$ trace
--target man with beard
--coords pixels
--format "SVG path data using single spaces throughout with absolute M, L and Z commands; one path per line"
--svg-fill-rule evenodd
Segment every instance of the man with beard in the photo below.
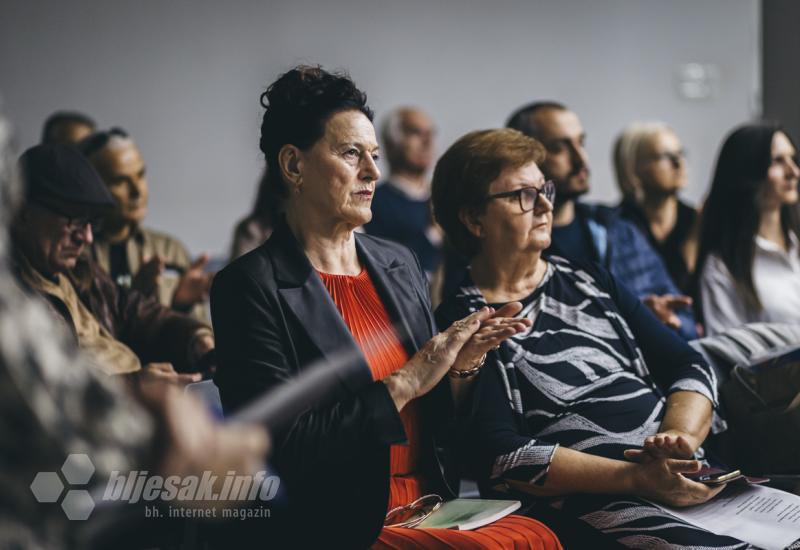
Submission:
M 387 118 L 382 134 L 386 156 L 391 171 L 389 179 L 377 187 L 372 205 L 372 221 L 364 226 L 367 233 L 393 240 L 412 248 L 429 279 L 440 263 L 442 238 L 440 230 L 433 222 L 430 205 L 430 185 L 428 174 L 433 164 L 435 127 L 431 119 L 419 109 L 407 107 L 393 110 Z
M 133 288 L 149 296 L 155 297 L 164 305 L 206 322 L 204 303 L 207 298 L 212 276 L 204 271 L 209 258 L 205 253 L 193 262 L 186 248 L 177 238 L 162 232 L 143 227 L 142 222 L 147 212 L 149 193 L 146 164 L 139 149 L 127 132 L 120 128 L 112 128 L 108 131 L 96 132 L 79 144 L 79 149 L 90 161 L 101 177 L 115 201 L 115 207 L 109 211 L 103 220 L 103 230 L 98 234 L 91 251 L 99 266 L 107 272 L 116 283 L 125 288 Z
M 584 146 L 585 133 L 578 116 L 563 105 L 555 102 L 537 102 L 521 108 L 510 117 L 507 126 L 538 140 L 546 147 L 547 157 L 540 167 L 546 178 L 553 181 L 556 187 L 553 221 L 552 242 L 549 253 L 577 260 L 591 259 L 603 265 L 645 303 L 662 322 L 675 329 L 686 339 L 697 338 L 695 322 L 690 309 L 691 299 L 680 294 L 670 277 L 662 260 L 635 226 L 619 217 L 616 210 L 605 206 L 578 202 L 579 197 L 589 191 L 589 164 Z

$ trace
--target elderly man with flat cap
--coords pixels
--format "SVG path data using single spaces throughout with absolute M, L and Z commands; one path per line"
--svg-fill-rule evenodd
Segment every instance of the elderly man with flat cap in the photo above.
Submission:
M 11 227 L 15 267 L 21 283 L 45 298 L 54 314 L 72 334 L 81 348 L 87 351 L 99 368 L 110 375 L 136 373 L 181 383 L 200 380 L 200 373 L 177 374 L 192 369 L 199 359 L 214 347 L 213 336 L 207 325 L 163 306 L 153 297 L 119 287 L 84 251 L 92 244 L 97 222 L 114 204 L 113 198 L 89 161 L 74 148 L 60 145 L 39 145 L 27 150 L 20 158 L 20 169 L 27 182 L 26 200 Z

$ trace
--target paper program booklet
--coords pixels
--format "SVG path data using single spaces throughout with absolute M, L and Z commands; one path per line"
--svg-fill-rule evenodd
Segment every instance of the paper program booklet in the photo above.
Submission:
M 416 527 L 421 528 L 439 528 L 463 530 L 472 530 L 492 523 L 512 513 L 521 506 L 521 502 L 514 500 L 461 499 L 460 499 L 455 499 L 446 502 Z
M 703 504 L 684 508 L 676 508 L 655 504 L 678 518 L 697 526 L 718 534 L 731 536 L 750 543 L 760 548 L 780 550 L 791 545 L 800 538 L 800 496 L 760 485 L 732 484 L 713 499 Z

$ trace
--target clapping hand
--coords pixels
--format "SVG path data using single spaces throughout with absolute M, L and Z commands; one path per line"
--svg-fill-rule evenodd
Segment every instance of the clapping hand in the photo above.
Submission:
M 165 262 L 160 256 L 156 255 L 144 260 L 140 268 L 132 280 L 131 287 L 137 290 L 148 296 L 152 296 L 156 295 L 161 275 L 165 268 Z
M 670 294 L 662 295 L 657 295 L 654 294 L 643 297 L 642 301 L 656 316 L 661 321 L 670 328 L 677 329 L 681 328 L 681 321 L 675 311 L 687 308 L 692 305 L 692 299 L 684 295 L 674 295 Z
M 517 318 L 513 317 L 521 311 L 523 306 L 520 302 L 511 302 L 496 310 L 489 307 L 490 317 L 481 323 L 481 327 L 476 333 L 472 335 L 467 343 L 460 351 L 452 368 L 456 370 L 468 370 L 474 367 L 480 360 L 483 355 L 496 348 L 504 341 L 514 335 L 523 332 L 532 326 L 532 320 L 525 318 Z
M 180 278 L 173 296 L 172 303 L 173 307 L 177 309 L 187 309 L 207 299 L 210 288 L 213 275 L 205 272 L 204 270 L 209 260 L 209 255 L 204 253 L 198 259 L 194 261 Z

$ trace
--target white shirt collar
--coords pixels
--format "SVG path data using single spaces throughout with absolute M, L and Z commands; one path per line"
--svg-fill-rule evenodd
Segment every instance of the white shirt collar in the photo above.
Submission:
M 789 231 L 789 248 L 788 252 L 783 250 L 782 248 L 775 243 L 757 234 L 755 240 L 756 247 L 766 252 L 792 255 L 797 255 L 800 244 L 797 237 L 793 231 Z

